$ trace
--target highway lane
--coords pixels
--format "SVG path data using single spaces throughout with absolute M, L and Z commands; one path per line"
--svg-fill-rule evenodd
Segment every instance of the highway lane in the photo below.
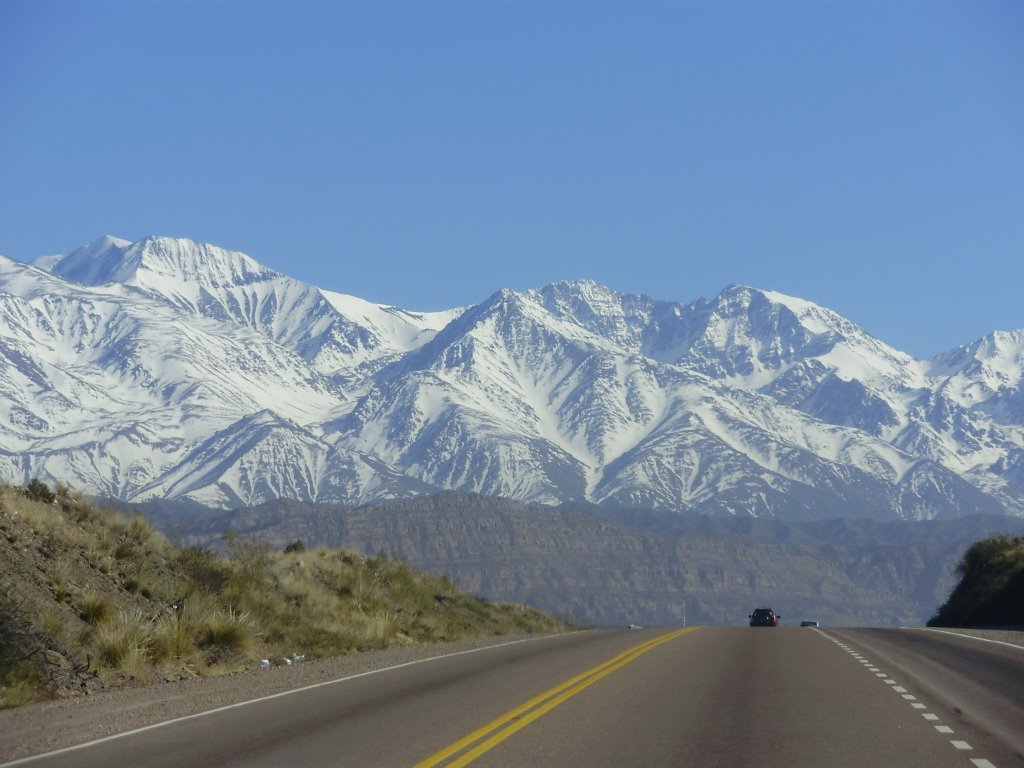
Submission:
M 878 665 L 843 639 L 809 629 L 736 629 L 706 629 L 667 644 L 631 664 L 627 674 L 615 675 L 602 682 L 602 696 L 577 696 L 516 735 L 514 745 L 500 745 L 471 764 L 491 768 L 530 765 L 587 766 L 601 765 L 694 766 L 1007 766 L 1020 764 L 1012 749 L 980 728 L 946 720 L 910 679 Z
M 834 630 L 833 634 L 858 647 L 888 667 L 915 681 L 945 719 L 992 734 L 1014 751 L 1020 762 L 1024 762 L 1024 648 L 955 634 L 938 630 L 908 629 L 897 631 L 878 629 Z
M 901 766 L 1001 768 L 1020 764 L 1015 732 L 1007 734 L 1006 723 L 1024 724 L 1024 707 L 1013 685 L 986 683 L 986 676 L 1024 678 L 1024 652 L 983 650 L 933 633 L 880 630 L 750 629 L 743 627 L 688 630 L 603 630 L 535 640 L 405 666 L 158 727 L 21 764 L 40 766 L 305 766 L 626 766 Z M 961 665 L 972 687 L 950 682 L 954 666 Z

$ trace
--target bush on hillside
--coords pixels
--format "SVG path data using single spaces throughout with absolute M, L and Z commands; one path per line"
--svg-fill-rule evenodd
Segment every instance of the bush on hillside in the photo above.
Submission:
M 55 672 L 47 663 L 46 649 L 67 652 L 58 639 L 45 629 L 35 623 L 31 604 L 22 598 L 16 597 L 6 585 L 0 584 L 0 708 L 18 705 L 39 699 L 39 692 L 53 681 Z
M 960 579 L 947 601 L 929 622 L 927 626 L 958 626 L 962 627 L 1024 625 L 1024 536 L 997 535 L 977 542 L 966 551 L 956 569 Z
M 34 477 L 25 487 L 25 493 L 28 498 L 48 504 L 52 504 L 57 499 L 55 495 L 44 482 Z

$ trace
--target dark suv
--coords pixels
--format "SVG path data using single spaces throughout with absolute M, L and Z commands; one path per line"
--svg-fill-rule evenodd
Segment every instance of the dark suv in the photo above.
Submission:
M 776 615 L 772 609 L 768 608 L 757 608 L 749 616 L 749 626 L 754 627 L 760 626 L 771 627 L 777 627 L 778 619 L 782 617 Z

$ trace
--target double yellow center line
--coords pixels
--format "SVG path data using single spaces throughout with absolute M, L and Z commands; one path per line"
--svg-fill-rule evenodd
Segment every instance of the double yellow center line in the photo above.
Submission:
M 558 685 L 500 716 L 491 722 L 416 764 L 413 768 L 434 768 L 443 765 L 447 768 L 459 768 L 468 764 L 562 703 L 591 685 L 661 644 L 698 629 L 691 627 L 666 633 L 632 648 Z M 450 762 L 446 761 L 456 755 L 460 755 Z

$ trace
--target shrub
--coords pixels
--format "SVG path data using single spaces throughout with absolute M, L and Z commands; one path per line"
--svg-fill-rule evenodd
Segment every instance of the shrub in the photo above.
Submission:
M 71 596 L 71 590 L 68 584 L 68 575 L 69 571 L 66 562 L 62 562 L 57 565 L 52 567 L 47 573 L 49 578 L 47 584 L 51 590 L 56 601 L 60 603 L 67 602 Z
M 185 576 L 198 588 L 210 594 L 217 594 L 227 585 L 230 579 L 230 573 L 222 559 L 212 552 L 203 548 L 194 546 L 181 550 L 177 558 L 178 562 Z
M 152 675 L 152 665 L 169 655 L 169 648 L 165 636 L 158 632 L 154 623 L 140 610 L 119 612 L 116 618 L 99 626 L 97 630 L 94 645 L 98 660 L 102 666 L 122 672 L 134 678 L 148 681 Z
M 83 621 L 91 625 L 97 625 L 102 623 L 110 617 L 112 612 L 112 606 L 109 600 L 101 595 L 91 592 L 83 595 L 79 614 Z
M 24 600 L 17 600 L 10 595 L 5 586 L 0 586 L 0 678 L 17 666 L 32 657 L 38 651 L 33 647 L 34 643 L 28 611 Z
M 35 501 L 51 504 L 55 501 L 56 497 L 46 484 L 37 478 L 33 478 L 25 488 L 25 493 L 27 497 Z
M 257 538 L 243 536 L 229 530 L 224 535 L 224 541 L 240 582 L 250 588 L 263 579 L 271 560 L 271 550 L 269 544 L 265 541 Z
M 230 611 L 223 613 L 217 613 L 209 619 L 201 630 L 197 639 L 197 646 L 211 652 L 210 662 L 232 654 L 239 654 L 244 653 L 250 644 L 251 631 L 247 616 Z
M 26 600 L 12 596 L 5 585 L 0 585 L 0 708 L 11 707 L 38 700 L 44 696 L 46 676 L 44 649 L 53 643 L 53 638 L 44 630 L 34 625 L 32 619 L 35 612 Z
M 216 605 L 207 593 L 192 593 L 179 598 L 174 604 L 174 615 L 164 621 L 163 631 L 168 643 L 169 653 L 172 657 L 182 659 L 191 655 L 195 650 L 195 640 L 201 628 L 216 609 Z

